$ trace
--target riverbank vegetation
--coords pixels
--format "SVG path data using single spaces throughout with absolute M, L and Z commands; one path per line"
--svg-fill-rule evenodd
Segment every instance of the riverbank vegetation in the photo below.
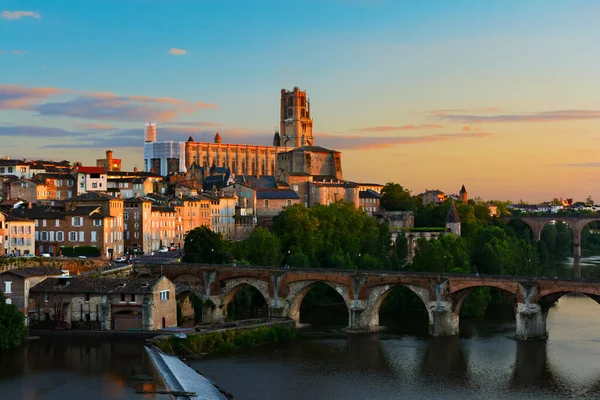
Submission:
M 189 335 L 184 338 L 178 338 L 174 336 L 160 337 L 154 340 L 157 347 L 164 352 L 185 357 L 197 357 L 203 355 L 232 350 L 238 348 L 254 347 L 266 344 L 285 342 L 290 341 L 296 338 L 296 329 L 291 325 L 271 325 L 269 326 L 261 326 L 256 328 L 241 330 L 227 330 Z
M 17 306 L 10 304 L 6 304 L 6 298 L 0 291 L 0 351 L 12 348 L 17 347 L 23 343 L 27 336 L 27 330 L 24 321 L 24 315 L 18 310 Z
M 207 228 L 200 228 L 191 232 L 185 240 L 186 261 L 201 262 L 224 262 L 239 265 L 256 265 L 280 267 L 286 265 L 292 268 L 333 268 L 363 270 L 396 270 L 426 272 L 534 276 L 557 276 L 556 264 L 572 254 L 573 236 L 568 226 L 562 223 L 550 224 L 543 229 L 540 242 L 534 239 L 530 228 L 520 220 L 503 221 L 491 217 L 488 204 L 496 205 L 499 215 L 508 215 L 508 202 L 471 200 L 465 203 L 459 200 L 453 201 L 461 220 L 461 237 L 445 234 L 434 240 L 418 239 L 414 258 L 409 263 L 408 236 L 426 230 L 436 232 L 443 231 L 452 200 L 437 204 L 424 205 L 422 201 L 398 184 L 390 183 L 383 188 L 381 203 L 388 211 L 412 211 L 415 228 L 398 231 L 396 243 L 391 242 L 392 233 L 387 223 L 379 223 L 364 212 L 345 202 L 308 207 L 298 204 L 287 207 L 274 220 L 272 230 L 256 228 L 248 240 L 230 243 Z M 481 288 L 469 294 L 462 309 L 463 315 L 480 316 L 491 310 L 510 306 L 509 299 L 495 290 Z M 582 252 L 600 252 L 600 235 L 594 222 L 585 228 L 582 234 Z M 398 309 L 403 312 L 412 309 L 413 301 L 401 293 L 388 296 L 382 310 Z M 322 293 L 311 293 L 305 301 L 322 298 Z

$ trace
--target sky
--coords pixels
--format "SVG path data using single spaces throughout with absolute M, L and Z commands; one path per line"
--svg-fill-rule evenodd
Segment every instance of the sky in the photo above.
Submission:
M 64 0 L 0 0 L 0 155 L 16 158 L 64 159 L 92 164 L 111 148 L 127 169 L 143 166 L 144 122 L 156 120 L 158 140 L 211 140 L 219 130 L 224 143 L 271 144 L 273 133 L 279 126 L 280 90 L 299 86 L 310 97 L 315 144 L 343 152 L 343 178 L 361 182 L 397 182 L 417 194 L 432 188 L 455 194 L 464 183 L 471 197 L 534 202 L 563 197 L 583 200 L 590 194 L 600 203 L 600 3 L 596 0 L 451 0 L 308 0 L 297 2 L 278 0 L 107 0 L 95 2 Z

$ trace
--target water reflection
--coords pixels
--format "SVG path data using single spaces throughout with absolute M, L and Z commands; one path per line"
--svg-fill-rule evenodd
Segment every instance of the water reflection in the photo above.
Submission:
M 145 397 L 135 390 L 152 391 L 158 389 L 157 379 L 140 342 L 81 340 L 76 341 L 52 339 L 33 341 L 17 351 L 0 354 L 0 393 L 9 394 L 11 399 L 76 399 L 83 398 L 87 400 L 100 399 L 137 399 Z M 144 398 L 163 399 L 168 397 L 151 395 Z
M 315 333 L 287 345 L 247 350 L 230 356 L 192 362 L 195 367 L 240 399 L 286 398 L 291 399 L 326 399 L 349 398 L 357 399 L 438 398 L 464 399 L 477 398 L 510 398 L 514 399 L 545 398 L 600 398 L 600 317 L 600 306 L 586 297 L 565 296 L 559 300 L 558 305 L 550 311 L 548 322 L 551 338 L 546 342 L 522 342 L 514 340 L 515 325 L 512 321 L 477 324 L 471 320 L 468 338 L 431 338 L 420 336 L 369 335 L 347 338 Z

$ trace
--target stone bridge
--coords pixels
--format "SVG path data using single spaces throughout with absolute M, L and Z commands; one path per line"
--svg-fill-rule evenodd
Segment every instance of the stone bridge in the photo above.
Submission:
M 212 300 L 213 307 L 205 306 L 203 313 L 208 321 L 219 321 L 225 318 L 228 304 L 245 284 L 255 288 L 263 295 L 271 316 L 289 318 L 300 322 L 300 306 L 305 295 L 318 283 L 329 285 L 341 295 L 348 309 L 348 333 L 363 333 L 376 332 L 382 329 L 379 325 L 379 309 L 386 296 L 397 286 L 407 287 L 420 298 L 428 312 L 429 320 L 429 333 L 433 336 L 450 336 L 458 334 L 460 309 L 466 296 L 473 290 L 480 287 L 492 287 L 498 289 L 512 300 L 516 316 L 516 338 L 525 339 L 546 338 L 546 317 L 551 306 L 562 296 L 572 292 L 585 294 L 600 303 L 600 280 L 567 280 L 502 276 L 483 276 L 385 271 L 312 270 L 280 269 L 256 267 L 235 267 L 228 265 L 202 265 L 177 263 L 168 265 L 135 265 L 134 276 L 145 277 L 159 275 L 162 267 L 164 275 L 176 283 L 179 297 L 194 291 L 199 297 Z
M 565 223 L 570 227 L 573 233 L 573 256 L 576 260 L 581 257 L 581 235 L 584 227 L 591 222 L 600 221 L 600 216 L 566 216 L 557 214 L 552 216 L 531 216 L 501 217 L 502 220 L 521 220 L 529 226 L 532 230 L 534 238 L 539 241 L 541 238 L 541 234 L 544 226 L 554 221 L 557 221 Z

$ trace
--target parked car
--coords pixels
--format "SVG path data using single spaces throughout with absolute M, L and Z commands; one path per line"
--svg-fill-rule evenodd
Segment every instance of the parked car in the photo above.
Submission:
M 170 251 L 176 251 L 177 249 L 176 247 L 172 246 L 171 246 L 167 249 Z
M 84 256 L 78 256 L 79 259 L 85 259 L 88 257 Z
M 159 250 L 157 251 L 161 253 L 166 253 L 170 250 L 166 247 L 164 247 Z
M 125 263 L 127 260 L 127 258 L 123 256 L 120 257 L 114 260 L 117 263 Z
M 41 252 L 40 257 L 45 258 L 51 258 L 51 255 L 48 253 L 42 253 Z

